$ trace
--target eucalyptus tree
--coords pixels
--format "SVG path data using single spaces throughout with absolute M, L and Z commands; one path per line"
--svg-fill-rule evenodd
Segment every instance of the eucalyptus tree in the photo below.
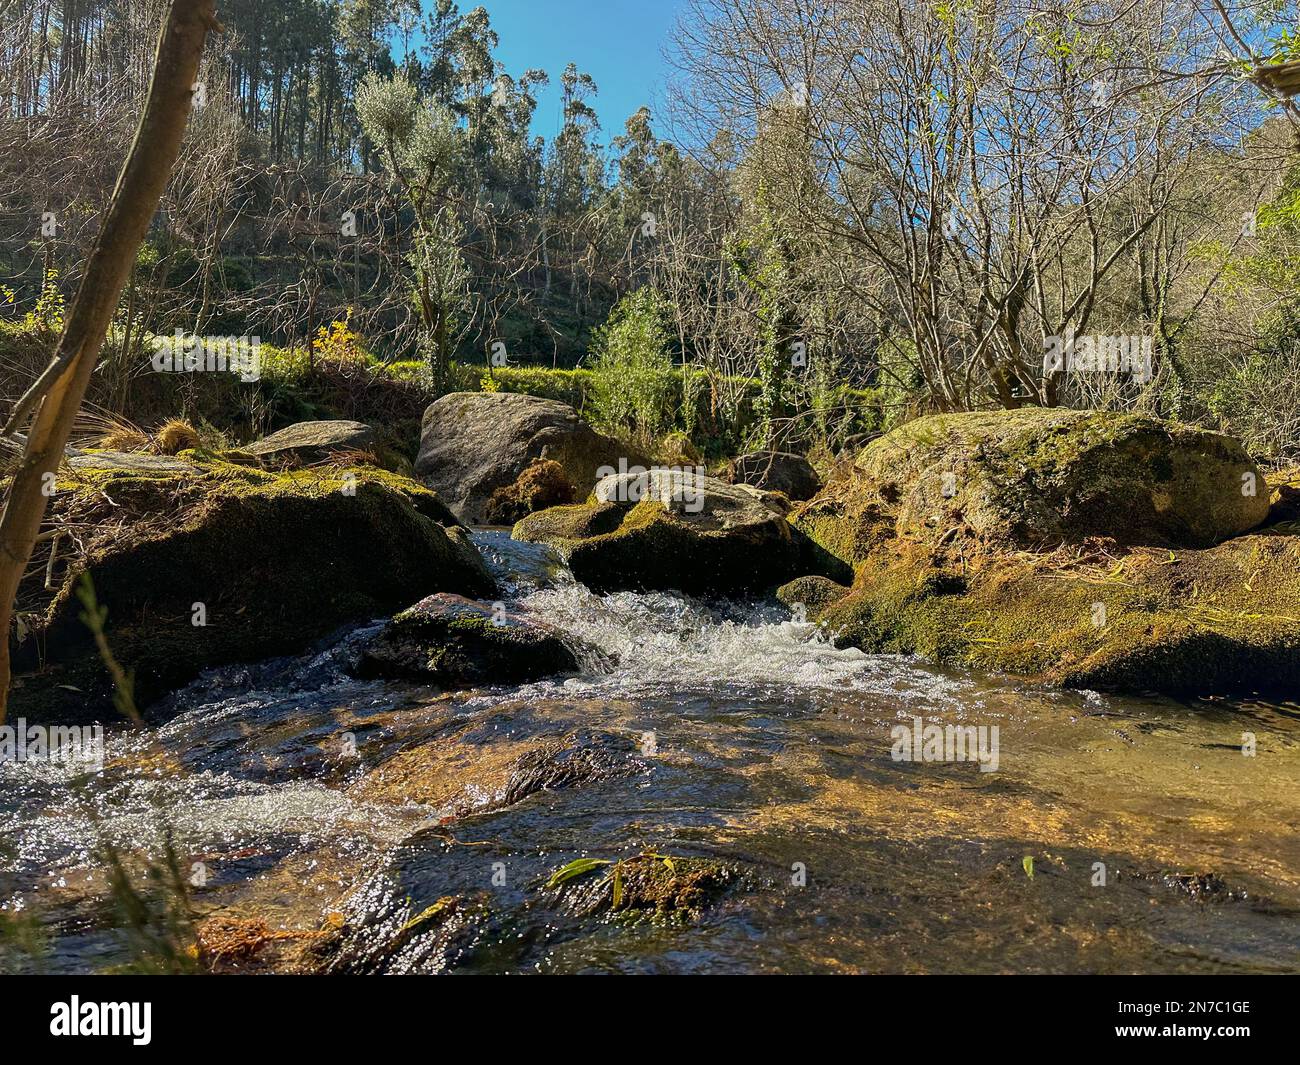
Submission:
M 464 232 L 455 200 L 454 179 L 463 154 L 463 135 L 453 115 L 431 98 L 420 102 L 415 85 L 403 78 L 369 75 L 357 89 L 356 108 L 364 130 L 379 148 L 379 157 L 414 219 L 406 261 L 412 273 L 410 290 L 424 330 L 422 339 L 435 385 L 440 388 L 447 379 L 449 368 L 472 311 L 469 270 L 461 254 Z

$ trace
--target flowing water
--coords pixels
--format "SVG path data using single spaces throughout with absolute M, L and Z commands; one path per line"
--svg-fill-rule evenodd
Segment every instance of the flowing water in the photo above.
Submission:
M 169 851 L 205 919 L 256 920 L 285 935 L 257 953 L 218 959 L 228 970 L 312 966 L 340 971 L 740 972 L 813 971 L 954 972 L 1300 972 L 1300 706 L 1274 703 L 1201 703 L 1048 691 L 840 648 L 775 605 L 706 604 L 669 594 L 594 595 L 574 583 L 541 549 L 483 530 L 474 536 L 507 587 L 506 606 L 563 630 L 581 650 L 581 675 L 510 688 L 442 694 L 415 685 L 351 680 L 343 668 L 349 652 L 377 626 L 362 627 L 303 657 L 214 672 L 168 699 L 150 730 L 113 732 L 102 772 L 63 763 L 0 763 L 0 903 L 40 935 L 32 950 L 0 947 L 0 964 L 13 970 L 98 971 L 130 963 L 141 948 L 124 930 L 100 857 L 108 844 L 138 880 Z M 640 855 L 706 859 L 737 874 L 699 913 L 651 919 L 578 911 L 544 886 L 554 871 L 583 856 L 611 861 Z M 897 725 L 981 728 L 984 760 L 900 760 Z M 293 952 L 319 938 L 330 950 Z

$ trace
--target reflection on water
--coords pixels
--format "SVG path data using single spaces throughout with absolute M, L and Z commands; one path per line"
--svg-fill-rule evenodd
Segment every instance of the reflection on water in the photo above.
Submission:
M 187 864 L 204 872 L 192 894 L 199 910 L 260 917 L 275 927 L 313 929 L 340 910 L 361 925 L 358 967 L 397 971 L 1295 971 L 1300 968 L 1300 756 L 1296 705 L 1177 701 L 1044 692 L 833 646 L 811 626 L 792 623 L 779 608 L 699 603 L 665 593 L 594 596 L 568 579 L 542 549 L 487 532 L 475 534 L 491 564 L 509 578 L 509 606 L 566 632 L 584 652 L 582 675 L 505 689 L 441 695 L 415 686 L 351 681 L 342 666 L 367 629 L 297 659 L 215 672 L 172 698 L 148 734 L 114 734 L 103 773 L 80 779 L 74 766 L 0 765 L 4 905 L 37 914 L 52 943 L 36 966 L 80 971 L 124 960 L 92 854 L 104 840 L 131 854 L 157 853 L 169 836 Z M 694 922 L 581 921 L 537 903 L 539 883 L 574 857 L 615 859 L 645 852 L 716 859 L 743 869 L 746 883 Z M 972 762 L 892 760 L 891 728 L 924 723 L 998 729 L 999 771 L 982 774 Z M 382 932 L 450 899 L 486 899 L 449 947 L 392 946 Z M 519 787 L 520 765 L 542 765 L 536 790 Z

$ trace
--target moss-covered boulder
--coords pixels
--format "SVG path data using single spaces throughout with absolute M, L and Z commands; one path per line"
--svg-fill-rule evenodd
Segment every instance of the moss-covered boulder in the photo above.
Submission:
M 579 664 L 575 654 L 559 635 L 535 619 L 506 610 L 503 604 L 476 602 L 459 595 L 437 592 L 394 617 L 361 651 L 353 672 L 360 677 L 409 678 L 449 689 L 484 685 L 520 683 L 557 674 L 578 672 Z
M 635 590 L 674 590 L 700 596 L 730 596 L 756 593 L 810 572 L 847 579 L 848 568 L 823 552 L 787 520 L 789 503 L 783 496 L 685 471 L 654 469 L 642 474 L 611 475 L 600 482 L 586 504 L 538 511 L 516 524 L 513 534 L 516 539 L 549 544 L 564 558 L 575 578 L 596 591 Z
M 568 404 L 523 394 L 457 392 L 439 398 L 427 407 L 422 422 L 420 449 L 414 468 L 418 477 L 441 495 L 461 520 L 479 525 L 487 520 L 493 493 L 516 483 L 522 473 L 536 458 L 558 462 L 580 498 L 587 496 L 606 467 L 611 470 L 646 462 L 615 440 L 594 431 Z
M 825 577 L 811 575 L 798 578 L 778 588 L 775 594 L 777 599 L 789 608 L 797 619 L 807 621 L 810 615 L 820 615 L 830 606 L 851 593 L 851 588 Z
M 1209 694 L 1276 690 L 1300 682 L 1300 539 L 1275 503 L 1272 521 L 1258 535 L 1237 535 L 1269 521 L 1270 490 L 1242 447 L 1225 436 L 1140 417 L 1042 409 L 920 418 L 867 446 L 824 490 L 792 515 L 793 522 L 818 544 L 855 568 L 850 591 L 803 580 L 781 589 L 782 600 L 825 625 L 840 643 L 870 651 L 918 654 L 939 661 L 1031 678 L 1058 687 Z
M 854 464 L 894 512 L 897 534 L 930 542 L 953 534 L 1020 548 L 1048 548 L 1106 535 L 1123 544 L 1206 547 L 1259 525 L 1268 516 L 1269 494 L 1262 475 L 1239 442 L 1216 433 L 1146 417 L 1028 407 L 1022 410 L 938 415 L 910 422 L 865 447 Z
M 114 657 L 134 674 L 135 700 L 142 707 L 212 666 L 298 651 L 345 622 L 375 618 L 410 603 L 412 597 L 439 590 L 489 597 L 496 588 L 478 552 L 434 493 L 413 481 L 372 467 L 325 467 L 274 474 L 192 451 L 180 455 L 181 468 L 127 466 L 111 460 L 97 469 L 92 451 L 59 472 L 33 575 L 21 586 L 15 663 L 21 672 L 13 694 L 13 711 L 34 720 L 111 716 L 112 685 L 85 623 L 77 593 L 82 574 L 90 574 L 98 601 L 108 609 L 106 637 Z
M 513 484 L 494 491 L 485 513 L 486 523 L 493 525 L 512 526 L 528 514 L 545 508 L 575 503 L 576 491 L 559 462 L 547 459 L 536 459 L 524 470 Z
M 1009 553 L 965 565 L 957 553 L 936 552 L 915 543 L 896 541 L 861 563 L 851 592 L 813 608 L 808 616 L 832 630 L 838 643 L 876 652 L 907 653 L 987 671 L 1023 676 L 1045 685 L 1068 688 L 1200 695 L 1293 691 L 1300 682 L 1300 536 L 1263 534 L 1240 537 L 1207 549 L 1122 549 L 1106 540 L 1041 554 Z

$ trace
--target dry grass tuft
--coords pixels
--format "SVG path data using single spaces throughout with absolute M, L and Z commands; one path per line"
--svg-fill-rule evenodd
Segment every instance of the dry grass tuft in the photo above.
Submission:
M 153 447 L 161 455 L 175 455 L 184 450 L 195 448 L 200 445 L 199 434 L 190 422 L 184 419 L 172 418 L 165 422 L 156 432 L 153 439 Z

